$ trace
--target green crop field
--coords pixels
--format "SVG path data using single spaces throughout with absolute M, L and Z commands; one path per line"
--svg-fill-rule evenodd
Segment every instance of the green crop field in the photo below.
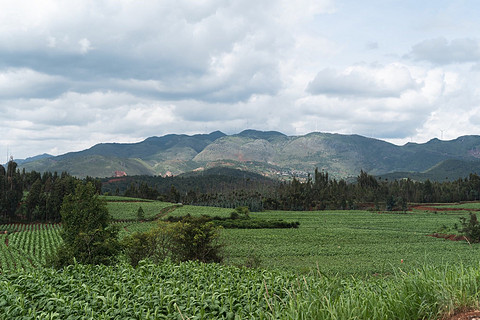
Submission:
M 57 318 L 86 319 L 138 318 L 145 319 L 378 319 L 439 319 L 442 315 L 464 308 L 479 308 L 479 271 L 480 245 L 431 237 L 433 233 L 452 228 L 459 218 L 469 216 L 467 211 L 434 212 L 417 210 L 406 214 L 365 211 L 258 212 L 249 214 L 255 219 L 280 219 L 300 222 L 299 229 L 222 229 L 225 259 L 224 265 L 204 265 L 196 263 L 173 264 L 169 262 L 156 266 L 146 264 L 134 269 L 122 263 L 114 267 L 73 266 L 59 272 L 43 267 L 46 255 L 59 246 L 61 225 L 55 224 L 0 224 L 0 319 L 22 318 L 27 319 Z M 187 206 L 177 207 L 170 203 L 154 202 L 126 202 L 120 201 L 108 201 L 109 212 L 116 218 L 121 237 L 136 231 L 146 231 L 155 226 L 156 221 L 144 222 L 136 221 L 136 211 L 141 204 L 146 216 L 193 215 L 229 216 L 232 209 Z M 252 259 L 258 262 L 259 269 L 243 268 Z
M 229 217 L 231 212 L 235 211 L 234 209 L 214 207 L 208 207 L 196 206 L 187 205 L 177 208 L 168 215 L 183 216 L 189 214 L 193 216 L 197 216 L 206 215 L 210 216 Z
M 465 202 L 467 203 L 451 204 L 446 204 L 438 206 L 435 206 L 435 208 L 446 209 L 455 209 L 476 210 L 480 210 L 480 203 L 478 202 Z
M 287 272 L 229 267 L 215 264 L 203 264 L 192 262 L 175 264 L 168 262 L 158 265 L 142 264 L 136 269 L 124 264 L 110 267 L 73 265 L 59 272 L 45 267 L 26 272 L 22 270 L 0 275 L 0 319 L 316 319 L 429 319 L 436 320 L 459 309 L 478 306 L 478 281 L 480 277 L 479 266 L 472 268 L 462 266 L 435 268 L 427 267 L 407 273 L 399 272 L 390 277 L 365 279 L 330 277 L 314 274 L 299 277 Z
M 161 213 L 163 209 L 174 205 L 170 203 L 156 201 L 142 202 L 134 202 L 108 201 L 107 204 L 108 209 L 114 220 L 137 220 L 137 212 L 140 207 L 144 210 L 144 215 L 147 220 L 153 218 Z
M 277 212 L 251 213 L 253 217 L 278 218 L 301 222 L 298 229 L 268 229 L 263 230 L 231 229 L 223 231 L 225 239 L 227 261 L 233 264 L 242 264 L 249 256 L 256 256 L 261 262 L 261 267 L 286 269 L 296 272 L 306 272 L 312 269 L 318 269 L 323 273 L 346 275 L 352 274 L 365 275 L 390 273 L 394 268 L 412 269 L 426 263 L 442 265 L 446 263 L 455 264 L 461 262 L 468 265 L 476 264 L 480 257 L 480 245 L 470 245 L 464 241 L 458 242 L 435 238 L 428 236 L 446 226 L 451 228 L 465 213 L 446 213 L 442 214 L 426 213 L 390 214 L 361 211 L 320 211 L 318 212 Z
M 61 240 L 59 232 L 61 228 L 59 224 L 33 224 L 29 225 L 21 224 L 11 224 L 7 225 L 0 225 L 0 231 L 7 231 L 7 234 L 0 234 L 0 271 L 2 272 L 10 270 L 21 269 L 29 270 L 35 268 L 40 267 L 45 264 L 45 259 L 48 254 L 52 253 L 55 248 L 60 244 Z

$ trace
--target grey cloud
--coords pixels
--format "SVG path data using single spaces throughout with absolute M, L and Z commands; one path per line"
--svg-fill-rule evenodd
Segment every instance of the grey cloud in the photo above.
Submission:
M 19 69 L 13 68 L 7 68 L 5 69 L 0 69 L 0 99 L 14 99 L 20 97 L 24 99 L 31 98 L 50 98 L 58 96 L 68 88 L 68 84 L 64 78 L 41 73 L 28 69 L 23 68 Z
M 324 69 L 317 73 L 316 77 L 309 83 L 306 92 L 316 95 L 323 94 L 336 96 L 367 97 L 398 97 L 405 91 L 409 89 L 415 89 L 417 85 L 406 68 L 393 66 L 389 68 L 388 74 L 383 72 L 382 68 L 355 68 L 346 72 L 342 72 L 332 69 Z
M 444 38 L 437 38 L 433 39 L 425 40 L 413 46 L 410 56 L 415 60 L 424 61 L 428 61 L 435 64 L 442 65 L 454 63 L 461 63 L 476 62 L 480 61 L 480 42 L 475 39 L 466 38 L 462 39 L 455 39 L 449 42 Z
M 254 94 L 275 94 L 280 87 L 277 52 L 280 46 L 289 45 L 277 40 L 283 34 L 275 34 L 279 27 L 275 19 L 260 13 L 271 5 L 259 2 L 246 6 L 239 2 L 208 1 L 199 3 L 168 1 L 161 4 L 153 1 L 141 6 L 124 1 L 112 6 L 105 2 L 77 2 L 78 14 L 59 18 L 56 13 L 46 12 L 46 19 L 39 21 L 40 27 L 35 29 L 19 28 L 0 32 L 0 67 L 28 68 L 42 73 L 65 77 L 70 82 L 64 84 L 65 90 L 84 92 L 95 90 L 136 90 L 132 87 L 115 85 L 119 83 L 150 81 L 159 83 L 155 89 L 137 87 L 135 94 L 167 99 L 193 99 L 209 101 L 245 101 Z M 229 74 L 217 73 L 215 62 L 226 56 L 232 56 L 234 65 L 226 65 Z

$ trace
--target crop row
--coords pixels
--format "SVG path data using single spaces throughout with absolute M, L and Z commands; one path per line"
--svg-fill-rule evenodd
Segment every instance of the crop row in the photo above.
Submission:
M 16 228 L 14 233 L 3 234 L 0 238 L 0 269 L 4 271 L 21 268 L 25 269 L 29 269 L 43 265 L 47 255 L 51 253 L 58 246 L 61 241 L 60 232 L 61 227 L 57 224 L 47 224 L 40 227 L 33 225 L 20 231 Z
M 159 214 L 162 210 L 168 207 L 172 206 L 172 203 L 161 202 L 157 201 L 151 202 L 125 202 L 109 201 L 107 204 L 108 209 L 114 220 L 133 220 L 137 219 L 137 212 L 140 207 L 143 209 L 145 218 L 152 218 Z
M 29 272 L 21 271 L 0 276 L 0 319 L 48 319 L 52 318 L 67 319 L 347 319 L 438 319 L 458 309 L 478 306 L 478 281 L 480 277 L 479 267 L 425 267 L 408 273 L 398 272 L 387 278 L 368 279 L 328 277 L 316 275 L 299 276 L 286 272 L 229 267 L 214 264 L 184 263 L 177 265 L 167 262 L 160 265 L 141 264 L 137 269 L 121 264 L 115 267 L 74 265 L 57 272 L 51 269 L 41 268 Z

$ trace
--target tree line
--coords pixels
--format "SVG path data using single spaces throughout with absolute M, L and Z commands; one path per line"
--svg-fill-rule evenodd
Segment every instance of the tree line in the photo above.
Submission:
M 60 209 L 65 196 L 74 192 L 76 185 L 80 180 L 64 172 L 60 174 L 48 172 L 42 174 L 35 171 L 28 172 L 18 170 L 16 161 L 11 160 L 7 163 L 6 168 L 0 164 L 0 220 L 6 222 L 20 221 L 25 222 L 31 222 L 35 221 L 44 222 L 57 222 L 61 220 Z M 91 182 L 99 193 L 101 190 L 101 184 L 98 180 L 88 177 L 83 182 Z
M 379 210 L 406 210 L 408 203 L 427 203 L 438 202 L 442 203 L 480 200 L 480 176 L 472 173 L 468 177 L 451 181 L 438 182 L 427 180 L 422 182 L 409 179 L 395 180 L 391 181 L 370 175 L 363 170 L 353 181 L 331 178 L 327 172 L 316 169 L 306 180 L 302 181 L 294 177 L 290 182 L 274 182 L 270 180 L 239 179 L 230 179 L 229 184 L 225 183 L 225 177 L 215 176 L 204 177 L 198 176 L 193 179 L 187 179 L 179 177 L 150 177 L 146 180 L 142 177 L 129 177 L 129 184 L 122 195 L 133 197 L 146 198 L 187 204 L 235 208 L 241 206 L 247 206 L 251 211 L 274 210 L 295 210 L 358 209 L 373 207 Z M 108 184 L 109 191 L 116 187 L 115 182 Z

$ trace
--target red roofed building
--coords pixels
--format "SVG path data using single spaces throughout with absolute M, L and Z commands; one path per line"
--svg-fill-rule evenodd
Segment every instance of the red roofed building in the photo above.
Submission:
M 120 177 L 127 176 L 127 173 L 124 171 L 115 171 L 114 176 L 115 177 Z

